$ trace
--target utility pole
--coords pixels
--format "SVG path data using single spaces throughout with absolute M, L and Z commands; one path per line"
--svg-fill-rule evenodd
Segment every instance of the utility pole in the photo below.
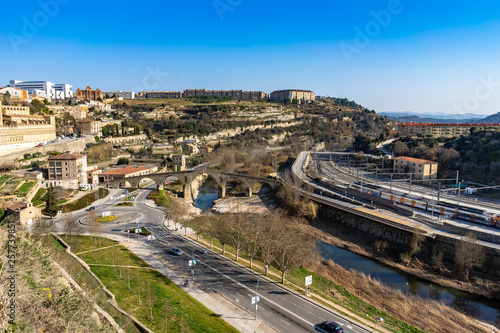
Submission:
M 410 177 L 409 190 L 409 194 L 411 194 L 412 179 L 412 173 L 410 173 Z
M 459 170 L 457 170 L 456 181 L 456 185 L 458 189 L 459 177 Z
M 460 196 L 461 184 L 463 183 L 459 182 L 458 193 L 458 200 L 457 204 L 460 205 Z
M 393 179 L 393 175 L 391 172 L 390 177 L 390 189 L 392 192 L 392 185 Z
M 439 203 L 440 199 L 440 182 L 438 182 L 438 187 L 437 200 Z

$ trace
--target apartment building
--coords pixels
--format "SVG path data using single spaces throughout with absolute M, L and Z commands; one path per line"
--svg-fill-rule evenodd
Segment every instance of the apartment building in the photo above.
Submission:
M 183 154 L 175 154 L 171 156 L 173 163 L 174 167 L 174 171 L 185 171 L 186 169 L 186 156 Z
M 48 175 L 47 180 L 75 180 L 77 183 L 77 185 L 87 183 L 87 156 L 85 155 L 70 153 L 65 153 L 59 155 L 48 157 Z
M 76 130 L 77 134 L 82 135 L 87 135 L 102 136 L 102 131 L 100 126 L 100 122 L 90 119 L 84 119 L 80 120 L 76 120 Z
M 103 92 L 104 97 L 108 96 L 110 98 L 132 99 L 136 98 L 135 97 L 135 93 L 130 91 L 109 91 L 107 92 Z
M 207 95 L 211 96 L 224 98 L 225 97 L 231 97 L 234 99 L 251 101 L 252 100 L 261 100 L 266 98 L 266 94 L 261 91 L 254 91 L 232 90 L 217 90 L 195 89 L 185 89 L 183 95 L 183 97 L 203 96 Z
M 284 101 L 287 99 L 293 100 L 295 99 L 301 101 L 314 101 L 315 99 L 315 93 L 309 90 L 301 90 L 290 89 L 286 90 L 282 90 L 274 91 L 270 94 L 270 99 L 276 101 Z
M 402 157 L 398 157 L 394 159 L 394 173 L 411 173 L 415 179 L 427 180 L 425 179 L 437 179 L 438 166 L 438 162 L 437 162 L 409 157 Z
M 494 129 L 500 129 L 500 124 L 483 124 L 471 123 L 467 124 L 433 123 L 400 123 L 398 125 L 399 129 L 403 135 L 408 136 L 417 136 L 448 137 L 446 138 L 457 137 L 463 135 L 467 135 L 470 133 L 470 129 L 474 127 L 479 130 Z

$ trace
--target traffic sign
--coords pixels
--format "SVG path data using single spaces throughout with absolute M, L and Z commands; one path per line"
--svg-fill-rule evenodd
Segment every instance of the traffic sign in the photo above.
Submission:
M 254 304 L 260 301 L 260 295 L 256 295 L 256 296 L 251 298 L 251 304 Z
M 196 259 L 192 259 L 194 260 L 189 260 L 189 266 L 193 266 L 196 265 Z
M 308 286 L 312 284 L 312 275 L 308 276 L 305 278 L 305 285 Z

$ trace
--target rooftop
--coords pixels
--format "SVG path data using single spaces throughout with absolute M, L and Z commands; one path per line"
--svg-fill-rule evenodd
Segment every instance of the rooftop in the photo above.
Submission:
M 19 202 L 17 203 L 15 203 L 7 207 L 7 209 L 13 211 L 18 212 L 26 208 L 28 204 Z
M 404 156 L 395 158 L 397 160 L 404 160 L 409 162 L 413 162 L 425 164 L 438 164 L 438 162 L 433 162 L 435 161 L 420 159 L 411 157 L 407 157 Z
M 73 153 L 75 154 L 69 153 L 63 153 L 65 154 L 61 154 L 49 157 L 48 160 L 76 160 L 86 155 L 84 155 Z

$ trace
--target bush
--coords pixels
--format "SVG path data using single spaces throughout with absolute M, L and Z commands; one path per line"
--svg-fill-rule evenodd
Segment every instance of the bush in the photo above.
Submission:
M 119 157 L 117 164 L 118 165 L 122 165 L 124 164 L 129 165 L 129 159 L 124 157 L 120 158 Z
M 27 159 L 33 156 L 32 155 L 31 153 L 25 153 L 24 156 L 25 159 Z

